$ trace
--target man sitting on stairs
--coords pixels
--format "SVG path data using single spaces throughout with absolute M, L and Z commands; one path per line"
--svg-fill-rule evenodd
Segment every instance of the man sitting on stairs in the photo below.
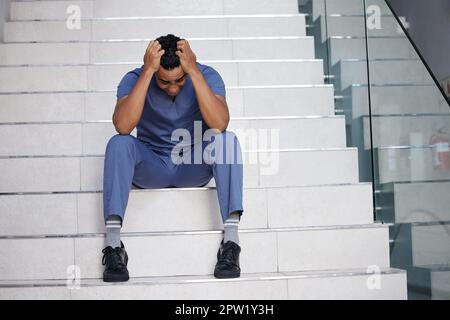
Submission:
M 157 38 L 149 43 L 144 56 L 144 65 L 125 74 L 118 86 L 117 95 L 117 103 L 113 116 L 113 122 L 118 134 L 112 137 L 107 144 L 104 163 L 103 202 L 106 227 L 106 246 L 103 250 L 104 282 L 121 282 L 130 279 L 127 267 L 128 257 L 123 243 L 120 239 L 120 233 L 132 184 L 139 188 L 199 187 L 204 186 L 214 177 L 222 220 L 224 224 L 224 237 L 219 248 L 214 274 L 218 278 L 232 278 L 240 276 L 238 226 L 243 210 L 242 200 L 243 186 L 243 169 L 241 148 L 235 134 L 226 130 L 229 122 L 229 112 L 225 97 L 225 85 L 219 73 L 211 67 L 196 62 L 196 57 L 187 41 L 171 34 Z M 148 219 L 158 219 L 165 212 L 149 212 Z M 129 134 L 137 127 L 137 138 Z M 236 155 L 238 160 L 230 159 L 229 154 Z M 204 139 L 209 132 L 210 138 Z M 198 153 L 202 159 L 198 160 Z

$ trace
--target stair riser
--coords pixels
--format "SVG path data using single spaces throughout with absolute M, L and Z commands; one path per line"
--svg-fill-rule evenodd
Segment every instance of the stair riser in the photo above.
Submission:
M 82 43 L 38 43 L 4 44 L 0 45 L 0 60 L 2 65 L 38 65 L 108 63 L 120 63 L 141 62 L 149 42 L 144 40 L 137 42 L 104 42 Z M 273 40 L 269 39 L 241 40 L 188 40 L 193 51 L 199 59 L 208 60 L 261 59 L 314 59 L 314 47 L 313 38 L 305 38 L 296 39 L 285 39 Z
M 404 84 L 427 83 L 432 83 L 432 80 L 424 66 L 420 61 L 369 61 L 370 71 L 370 79 L 372 84 Z M 335 72 L 338 76 L 340 81 L 340 88 L 344 89 L 354 84 L 367 84 L 367 65 L 366 61 L 340 61 L 340 68 L 335 66 Z
M 389 267 L 388 228 L 373 228 L 272 232 L 240 233 L 241 249 L 240 264 L 244 273 L 277 272 L 361 268 L 367 268 L 373 264 L 380 268 Z M 102 252 L 104 245 L 104 237 L 90 238 L 0 240 L 2 244 L 0 251 L 5 263 L 1 265 L 1 280 L 36 279 L 66 279 L 68 266 L 79 265 L 82 278 L 101 278 L 104 268 L 101 264 Z M 193 235 L 178 235 L 134 237 L 122 237 L 130 258 L 128 265 L 131 277 L 150 276 L 201 275 L 212 274 L 217 260 L 216 255 L 222 234 L 195 234 Z M 27 263 L 20 262 L 27 256 Z M 44 259 L 46 263 L 39 263 Z
M 247 187 L 320 185 L 325 184 L 358 183 L 357 149 L 341 149 L 339 150 L 319 150 L 272 153 L 262 152 L 257 155 L 260 162 L 252 164 L 256 159 L 249 153 L 244 153 L 244 186 Z M 103 175 L 104 157 L 84 157 L 82 158 L 66 158 L 0 159 L 0 192 L 33 192 L 56 191 L 92 191 L 103 190 Z
M 414 266 L 433 265 L 448 265 L 450 260 L 449 236 L 450 226 L 449 224 L 444 224 L 440 225 L 420 226 L 414 225 L 411 227 L 412 243 L 412 252 L 413 264 Z
M 365 19 L 362 12 L 359 16 L 328 16 L 327 23 L 327 28 L 324 28 L 324 20 L 322 21 L 322 41 L 326 41 L 327 38 L 331 36 L 344 36 L 365 37 Z M 379 17 L 379 24 L 380 28 L 377 28 L 375 16 L 370 16 L 368 20 L 368 29 L 367 29 L 369 36 L 402 36 L 404 34 L 397 22 L 393 16 L 383 16 Z
M 450 119 L 450 114 L 446 115 L 441 114 L 433 116 L 412 116 L 390 117 L 376 117 L 372 119 L 372 140 L 373 148 L 379 147 L 394 146 L 427 145 L 431 144 L 431 140 L 439 128 L 447 126 Z M 364 147 L 366 150 L 371 148 L 370 135 L 370 122 L 368 117 L 364 117 L 363 121 L 364 131 Z
M 445 199 L 450 192 L 450 182 L 423 182 L 425 183 L 394 184 L 395 223 L 431 222 L 450 221 L 450 203 Z M 427 210 L 423 211 L 423 204 L 427 203 Z
M 444 271 L 435 271 L 431 272 L 431 281 L 432 299 L 435 300 L 450 300 L 450 271 L 446 270 Z
M 371 186 L 366 184 L 362 185 L 355 185 L 254 189 L 244 189 L 244 215 L 240 223 L 240 229 L 320 226 L 333 225 L 366 224 L 373 223 L 371 195 Z M 103 213 L 103 193 L 85 193 L 83 194 L 37 195 L 9 195 L 0 197 L 0 235 L 8 236 L 55 235 L 85 233 L 105 233 Z M 155 191 L 131 191 L 122 232 L 191 231 L 189 230 L 222 230 L 223 226 L 218 204 L 216 189 L 184 190 L 171 189 Z M 351 200 L 352 206 L 348 205 Z
M 37 155 L 104 155 L 107 144 L 111 137 L 118 134 L 112 123 L 88 123 L 84 124 L 46 124 L 24 125 L 0 125 L 0 140 L 7 142 L 0 147 L 0 156 Z M 259 120 L 231 120 L 227 129 L 236 133 L 243 150 L 291 148 L 313 148 L 346 147 L 345 127 L 344 118 L 317 118 L 313 119 Z M 324 128 L 318 132 L 317 132 L 317 128 Z
M 51 41 L 78 41 L 132 39 L 152 39 L 169 34 L 175 34 L 182 38 L 193 37 L 243 37 L 266 36 L 306 36 L 304 15 L 281 17 L 256 17 L 200 18 L 191 19 L 187 18 L 155 19 L 100 20 L 81 21 L 79 29 L 74 29 L 69 23 L 69 29 L 65 21 L 45 21 L 5 22 L 4 42 L 21 42 L 36 41 L 40 42 Z
M 371 275 L 367 275 L 290 279 L 228 282 L 230 281 L 181 284 L 135 285 L 114 286 L 109 285 L 90 287 L 82 287 L 78 289 L 70 290 L 65 287 L 19 288 L 0 288 L 0 299 L 116 299 L 120 300 L 135 299 L 164 299 L 168 300 L 175 299 L 187 300 L 192 299 L 201 300 L 205 299 L 226 300 L 254 299 L 259 300 L 322 300 L 326 299 L 337 300 L 377 300 L 403 300 L 407 299 L 406 282 L 406 274 L 382 274 L 379 278 L 381 285 L 380 289 L 370 289 L 367 284 Z
M 421 86 L 417 85 L 411 86 L 386 86 L 380 87 L 372 86 L 370 90 L 372 105 L 377 107 L 372 109 L 372 114 L 412 114 L 435 113 L 441 113 L 448 114 L 449 110 L 448 106 L 441 94 L 438 88 L 431 84 L 428 86 Z M 367 87 L 352 87 L 350 92 L 352 101 L 350 102 L 353 106 L 353 117 L 356 118 L 362 115 L 368 115 L 368 91 Z M 425 110 L 423 105 L 427 105 Z
M 0 104 L 2 108 L 0 123 L 23 122 L 72 121 L 88 121 L 111 120 L 117 100 L 115 92 L 94 92 L 90 93 L 68 93 L 14 94 L 0 95 Z M 231 117 L 287 116 L 334 115 L 333 87 L 329 86 L 285 88 L 250 88 L 246 89 L 226 88 L 226 98 Z
M 120 80 L 127 72 L 141 66 L 143 64 L 122 64 L 120 65 L 61 66 L 53 67 L 9 67 L 3 68 L 0 77 L 0 92 L 76 91 L 116 90 Z M 204 63 L 218 71 L 227 86 L 264 85 L 322 84 L 323 84 L 323 66 L 321 60 L 307 60 L 295 62 L 212 62 Z
M 450 171 L 446 170 L 438 170 L 433 168 L 433 162 L 432 149 L 413 148 L 411 149 L 378 149 L 377 152 L 378 176 L 377 180 L 379 183 L 400 182 L 429 181 L 447 180 L 450 179 Z
M 406 38 L 392 38 L 394 39 L 384 38 L 379 39 L 375 38 L 369 38 L 368 42 L 369 46 L 369 57 L 372 59 L 385 59 L 402 58 L 406 59 L 411 58 L 417 58 L 417 55 L 411 45 Z M 338 62 L 342 59 L 366 59 L 366 41 L 363 39 L 329 39 L 330 43 L 331 63 L 334 64 Z
M 276 2 L 265 0 L 249 0 L 245 1 L 229 0 L 225 1 L 219 0 L 197 0 L 194 2 L 187 2 L 181 0 L 173 1 L 169 1 L 160 0 L 156 1 L 134 0 L 97 0 L 93 1 L 55 1 L 13 2 L 11 10 L 11 20 L 46 19 L 65 19 L 72 15 L 67 13 L 69 5 L 75 5 L 79 7 L 82 19 L 110 17 L 164 16 L 195 15 L 214 15 L 255 14 L 293 14 L 298 13 L 298 5 L 296 0 L 280 0 Z
M 327 14 L 340 14 L 351 15 L 364 14 L 364 6 L 362 1 L 358 0 L 327 0 L 326 4 Z M 388 14 L 391 12 L 386 5 L 383 0 L 372 0 L 366 5 L 378 5 L 381 14 Z M 324 2 L 321 0 L 312 0 L 313 4 L 314 11 L 318 14 L 324 14 Z

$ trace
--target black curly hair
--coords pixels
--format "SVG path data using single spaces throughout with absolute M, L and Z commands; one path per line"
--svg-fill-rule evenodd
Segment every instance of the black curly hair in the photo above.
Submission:
M 156 39 L 161 45 L 163 50 L 165 50 L 164 54 L 162 55 L 160 64 L 163 68 L 167 70 L 171 70 L 180 66 L 180 59 L 175 53 L 177 50 L 177 41 L 184 40 L 183 39 L 172 34 L 169 34 L 165 36 L 161 36 Z

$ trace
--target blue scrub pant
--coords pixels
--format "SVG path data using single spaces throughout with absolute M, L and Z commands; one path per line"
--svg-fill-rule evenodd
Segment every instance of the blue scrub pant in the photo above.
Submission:
M 187 149 L 188 153 L 180 151 L 180 155 L 191 158 L 191 163 L 176 164 L 172 160 L 170 152 L 151 149 L 149 145 L 133 136 L 117 134 L 110 139 L 106 148 L 104 164 L 103 196 L 104 214 L 105 221 L 111 215 L 119 215 L 123 221 L 132 184 L 143 189 L 187 187 L 204 187 L 214 176 L 222 220 L 225 221 L 231 213 L 238 211 L 242 216 L 243 210 L 242 198 L 243 190 L 243 169 L 241 147 L 235 134 L 229 130 L 215 135 L 210 141 L 197 142 L 202 145 L 201 154 L 201 163 L 194 163 L 194 144 Z M 216 135 L 221 135 L 223 143 L 216 143 Z M 233 163 L 226 160 L 230 155 L 234 155 Z M 204 152 L 210 156 L 206 162 L 203 156 Z M 234 150 L 226 156 L 225 152 L 230 151 L 230 146 Z M 220 158 L 224 161 L 216 161 Z

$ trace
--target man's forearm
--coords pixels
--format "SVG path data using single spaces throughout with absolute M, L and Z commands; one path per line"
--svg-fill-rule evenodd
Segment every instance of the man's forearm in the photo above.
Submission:
M 199 70 L 190 74 L 201 113 L 204 120 L 210 128 L 219 130 L 223 131 L 227 128 L 229 121 L 229 113 L 227 105 L 214 95 L 208 84 L 204 78 L 201 72 Z
M 141 74 L 135 85 L 129 95 L 117 105 L 113 117 L 113 123 L 117 131 L 121 134 L 130 134 L 134 129 L 140 120 L 149 86 L 154 72 L 153 70 L 144 70 Z

